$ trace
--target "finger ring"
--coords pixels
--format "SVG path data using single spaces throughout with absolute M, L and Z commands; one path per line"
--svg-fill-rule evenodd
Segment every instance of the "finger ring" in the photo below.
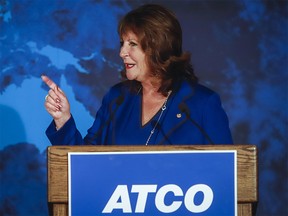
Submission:
M 49 96 L 49 95 L 48 93 L 45 97 L 45 101 L 47 101 L 47 99 Z

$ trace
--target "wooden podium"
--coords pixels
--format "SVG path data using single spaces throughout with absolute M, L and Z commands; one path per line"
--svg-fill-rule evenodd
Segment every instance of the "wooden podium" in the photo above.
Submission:
M 48 147 L 47 155 L 48 163 L 48 197 L 49 215 L 60 216 L 64 216 L 68 215 L 68 152 L 110 152 L 133 151 L 165 151 L 202 150 L 237 150 L 237 193 L 238 205 L 237 207 L 239 216 L 248 216 L 255 215 L 258 198 L 258 186 L 257 155 L 257 148 L 253 145 L 179 145 L 177 146 L 54 146 Z

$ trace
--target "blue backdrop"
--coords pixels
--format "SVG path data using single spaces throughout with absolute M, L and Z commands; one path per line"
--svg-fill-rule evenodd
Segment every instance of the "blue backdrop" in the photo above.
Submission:
M 116 29 L 119 18 L 132 8 L 147 2 L 161 3 L 174 11 L 182 24 L 184 36 L 184 50 L 192 52 L 192 63 L 202 83 L 217 91 L 221 96 L 224 107 L 229 117 L 234 140 L 236 144 L 254 144 L 258 146 L 259 154 L 259 202 L 257 215 L 288 215 L 288 173 L 287 163 L 288 101 L 288 1 L 229 0 L 167 1 L 76 0 L 0 0 L 0 7 L 0 130 L 0 215 L 47 215 L 47 192 L 46 147 L 50 145 L 44 133 L 52 118 L 44 110 L 44 98 L 48 90 L 41 82 L 40 75 L 44 73 L 53 78 L 61 87 L 69 97 L 73 113 L 80 131 L 84 135 L 91 124 L 104 94 L 110 86 L 119 80 L 119 71 L 122 67 L 119 55 L 119 40 Z

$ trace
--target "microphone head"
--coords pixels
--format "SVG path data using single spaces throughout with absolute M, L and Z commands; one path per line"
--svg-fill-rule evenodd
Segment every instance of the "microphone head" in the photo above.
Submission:
M 190 115 L 190 111 L 186 103 L 182 102 L 178 105 L 179 110 L 187 115 Z

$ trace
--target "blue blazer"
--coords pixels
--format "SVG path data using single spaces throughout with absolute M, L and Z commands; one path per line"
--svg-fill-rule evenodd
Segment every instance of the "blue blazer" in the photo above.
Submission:
M 112 87 L 104 97 L 100 108 L 97 113 L 92 127 L 88 129 L 88 133 L 83 139 L 77 128 L 72 116 L 60 130 L 56 131 L 54 121 L 50 124 L 46 131 L 46 134 L 53 145 L 78 145 L 89 144 L 112 145 L 145 145 L 152 129 L 156 128 L 150 139 L 148 145 L 166 145 L 213 144 L 233 144 L 227 116 L 222 107 L 219 95 L 213 91 L 199 84 L 192 85 L 187 82 L 182 82 L 179 88 L 172 92 L 167 102 L 166 107 L 157 125 L 156 124 L 162 109 L 146 124 L 142 126 L 141 122 L 142 108 L 142 92 L 132 93 L 127 84 L 132 81 L 128 81 L 119 83 Z

